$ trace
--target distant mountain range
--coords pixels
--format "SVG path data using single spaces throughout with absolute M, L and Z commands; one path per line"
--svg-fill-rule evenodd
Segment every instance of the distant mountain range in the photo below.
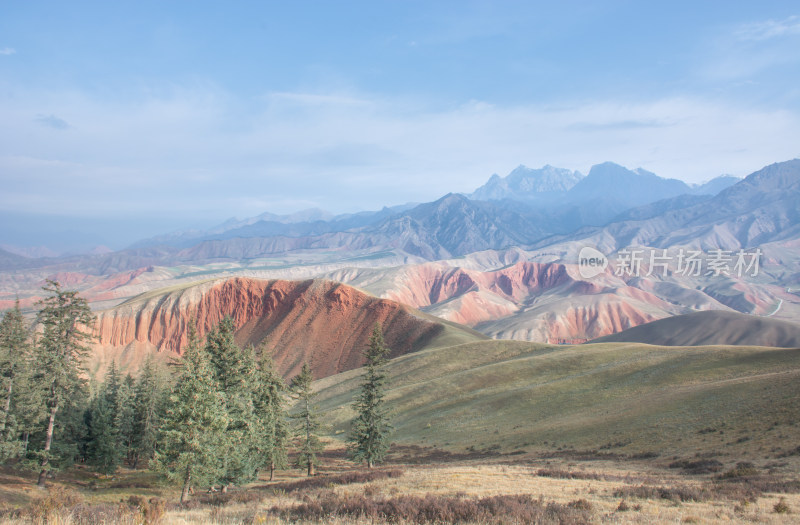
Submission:
M 206 232 L 185 232 L 142 243 L 137 247 L 112 253 L 54 258 L 28 258 L 0 249 L 0 308 L 10 307 L 18 295 L 25 309 L 35 304 L 44 278 L 54 278 L 85 293 L 96 307 L 111 307 L 134 295 L 167 286 L 185 286 L 200 279 L 243 276 L 288 279 L 325 278 L 352 285 L 380 297 L 394 299 L 451 321 L 465 323 L 492 337 L 548 341 L 579 341 L 597 337 L 670 316 L 702 310 L 727 310 L 792 319 L 800 310 L 800 159 L 770 165 L 712 196 L 701 193 L 734 182 L 729 176 L 697 187 L 608 163 L 593 167 L 587 176 L 547 167 L 537 171 L 518 167 L 506 185 L 493 181 L 494 195 L 504 196 L 498 188 L 518 192 L 517 199 L 477 200 L 461 194 L 448 194 L 433 202 L 330 218 L 317 209 L 293 216 L 263 215 L 241 221 L 230 221 Z M 675 250 L 687 247 L 708 253 L 714 249 L 763 248 L 763 272 L 756 278 L 662 275 L 647 277 L 616 275 L 611 267 L 592 279 L 581 276 L 576 264 L 579 249 L 591 245 L 613 258 L 619 249 L 636 245 Z M 541 201 L 524 196 L 523 187 L 531 194 L 551 195 Z M 564 176 L 561 186 L 554 178 Z
M 547 165 L 540 169 L 531 169 L 521 165 L 504 178 L 494 174 L 488 182 L 468 196 L 474 200 L 511 200 L 529 203 L 556 213 L 567 208 L 572 208 L 570 215 L 581 220 L 564 223 L 574 229 L 588 225 L 600 226 L 605 224 L 626 211 L 658 201 L 684 195 L 711 196 L 738 182 L 739 178 L 727 175 L 720 176 L 700 185 L 691 186 L 677 179 L 666 179 L 640 168 L 630 170 L 614 163 L 606 162 L 592 167 L 588 175 L 584 177 L 580 172 L 557 168 Z
M 800 158 L 765 167 L 710 198 L 699 198 L 690 196 L 674 197 L 622 213 L 617 220 L 600 228 L 587 228 L 559 239 L 552 238 L 536 244 L 540 247 L 566 241 L 590 241 L 608 252 L 627 246 L 638 245 L 665 248 L 673 246 L 686 246 L 707 249 L 719 248 L 729 250 L 752 247 L 771 242 L 800 238 Z
M 507 176 L 502 178 L 494 173 L 486 183 L 468 196 L 474 200 L 501 200 L 505 199 L 528 200 L 538 200 L 542 197 L 562 194 L 568 191 L 578 183 L 584 176 L 579 172 L 545 165 L 542 169 L 532 169 L 521 164 Z
M 393 251 L 396 255 L 434 261 L 480 251 L 513 247 L 538 248 L 561 242 L 600 236 L 611 249 L 633 241 L 652 246 L 699 243 L 711 246 L 745 246 L 793 235 L 800 226 L 796 203 L 800 161 L 789 161 L 768 167 L 714 196 L 702 194 L 736 182 L 734 177 L 724 176 L 693 188 L 676 179 L 664 179 L 642 169 L 630 170 L 610 162 L 594 166 L 587 175 L 548 166 L 536 171 L 520 166 L 505 178 L 494 177 L 470 196 L 490 196 L 502 199 L 478 200 L 459 194 L 449 194 L 434 202 L 331 217 L 319 209 L 288 216 L 266 214 L 241 221 L 232 220 L 204 232 L 182 232 L 142 241 L 129 249 L 112 253 L 60 258 L 30 259 L 4 254 L 0 261 L 5 269 L 56 266 L 61 270 L 82 269 L 97 273 L 112 273 L 154 265 L 201 264 L 216 261 L 237 261 L 295 253 L 327 251 L 333 253 Z

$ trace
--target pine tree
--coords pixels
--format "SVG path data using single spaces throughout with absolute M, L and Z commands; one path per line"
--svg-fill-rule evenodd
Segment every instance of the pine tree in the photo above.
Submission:
M 149 461 L 153 457 L 159 437 L 161 422 L 169 393 L 163 377 L 153 360 L 151 355 L 147 355 L 135 385 L 133 427 L 131 448 L 132 452 L 132 466 L 135 470 L 142 459 Z
M 17 300 L 14 308 L 6 312 L 0 324 L 0 460 L 18 457 L 23 453 L 28 433 L 42 420 L 44 404 L 42 387 L 35 379 L 35 373 L 30 332 L 27 328 Z
M 120 439 L 115 423 L 115 415 L 110 385 L 106 383 L 93 399 L 89 407 L 87 457 L 89 464 L 95 467 L 99 473 L 108 475 L 113 474 L 122 462 L 123 452 L 120 447 Z
M 313 392 L 312 385 L 313 377 L 308 363 L 304 363 L 300 374 L 293 379 L 291 387 L 292 392 L 297 401 L 297 411 L 292 417 L 296 420 L 295 435 L 298 446 L 298 455 L 296 461 L 298 468 L 307 469 L 308 476 L 313 476 L 318 462 L 316 454 L 321 450 L 321 444 L 316 434 L 320 427 L 313 402 L 317 394 Z
M 258 457 L 262 458 L 261 465 L 269 468 L 271 482 L 274 477 L 275 468 L 285 468 L 287 464 L 287 448 L 289 437 L 289 430 L 286 423 L 287 414 L 284 404 L 284 394 L 287 388 L 283 380 L 276 372 L 271 358 L 263 349 L 258 369 L 254 401 L 256 416 L 256 446 Z
M 135 401 L 134 380 L 128 373 L 120 384 L 114 409 L 114 426 L 117 433 L 119 446 L 125 459 L 130 460 L 132 454 L 135 410 L 134 403 Z
M 348 447 L 351 459 L 356 462 L 365 462 L 368 468 L 372 468 L 374 464 L 382 461 L 390 446 L 389 436 L 392 429 L 385 404 L 385 392 L 387 377 L 385 367 L 389 350 L 385 345 L 380 325 L 376 325 L 370 338 L 369 345 L 363 354 L 366 360 L 365 369 L 360 391 L 352 405 L 357 414 L 352 426 Z
M 225 444 L 224 433 L 228 423 L 223 395 L 214 379 L 209 356 L 200 345 L 196 332 L 192 325 L 189 343 L 181 360 L 182 369 L 170 397 L 169 405 L 164 416 L 161 439 L 152 462 L 153 469 L 164 474 L 171 481 L 182 484 L 181 502 L 186 501 L 191 484 L 211 485 L 217 482 L 222 472 L 221 455 Z
M 255 479 L 260 458 L 255 452 L 255 433 L 254 389 L 257 369 L 252 347 L 240 349 L 234 340 L 235 326 L 233 320 L 226 316 L 207 336 L 206 349 L 210 357 L 215 377 L 225 395 L 225 408 L 228 419 L 228 425 L 225 431 L 226 445 L 222 453 L 223 473 L 220 479 L 222 490 L 226 491 L 229 485 L 245 483 Z
M 85 387 L 83 362 L 88 349 L 86 345 L 91 336 L 84 330 L 94 322 L 94 316 L 85 299 L 78 296 L 77 291 L 63 291 L 58 282 L 49 280 L 42 290 L 52 295 L 36 303 L 42 307 L 37 318 L 44 330 L 38 343 L 37 362 L 47 387 L 46 402 L 49 414 L 43 447 L 40 453 L 40 470 L 38 485 L 44 486 L 52 456 L 53 438 L 57 415 L 60 409 L 68 407 L 76 398 L 82 398 L 82 391 Z

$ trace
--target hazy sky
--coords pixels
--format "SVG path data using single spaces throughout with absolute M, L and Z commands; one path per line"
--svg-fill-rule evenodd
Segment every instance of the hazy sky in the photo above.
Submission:
M 769 163 L 800 157 L 800 6 L 795 2 L 505 2 L 427 1 L 304 2 L 145 2 L 1 2 L 0 12 L 0 244 L 43 244 L 44 233 L 71 229 L 118 248 L 136 238 L 194 224 L 208 226 L 228 218 L 320 207 L 339 213 L 415 201 L 430 201 L 450 191 L 470 192 L 495 172 L 504 175 L 521 163 L 534 168 L 547 164 L 586 171 L 594 164 L 610 160 L 632 168 L 641 166 L 662 176 L 698 182 L 723 173 L 745 175 Z

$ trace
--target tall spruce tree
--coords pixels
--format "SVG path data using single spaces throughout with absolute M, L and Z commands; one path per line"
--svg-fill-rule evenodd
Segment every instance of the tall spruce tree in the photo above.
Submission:
M 255 452 L 255 429 L 254 390 L 257 368 L 252 347 L 240 348 L 234 341 L 235 327 L 233 320 L 227 315 L 218 325 L 207 334 L 206 349 L 210 357 L 215 378 L 225 395 L 225 408 L 228 420 L 228 425 L 225 431 L 226 446 L 222 452 L 223 471 L 220 480 L 224 492 L 229 485 L 245 483 L 256 478 L 260 458 Z
M 164 416 L 162 436 L 151 464 L 153 470 L 164 474 L 168 480 L 180 483 L 182 487 L 180 501 L 184 502 L 188 497 L 190 487 L 194 484 L 209 485 L 217 483 L 222 473 L 222 449 L 226 445 L 224 433 L 228 425 L 224 396 L 214 378 L 209 356 L 201 346 L 192 322 L 188 344 L 181 361 L 182 369 L 170 397 L 170 402 Z
M 41 308 L 38 315 L 38 321 L 44 330 L 38 342 L 37 365 L 41 370 L 42 378 L 47 386 L 46 405 L 49 412 L 42 449 L 39 454 L 40 458 L 40 472 L 38 482 L 39 487 L 44 487 L 50 463 L 53 458 L 52 448 L 57 415 L 60 409 L 66 408 L 75 400 L 84 398 L 85 380 L 84 359 L 88 351 L 87 344 L 91 338 L 88 330 L 95 318 L 85 299 L 78 296 L 78 291 L 63 291 L 57 281 L 48 280 L 42 290 L 51 295 L 37 303 Z
M 125 459 L 131 461 L 134 436 L 135 398 L 135 386 L 133 378 L 130 374 L 127 374 L 120 384 L 114 409 L 114 426 L 118 436 L 119 445 Z
M 159 437 L 162 417 L 167 404 L 166 399 L 169 394 L 163 375 L 158 368 L 151 355 L 147 355 L 134 388 L 134 404 L 133 427 L 131 449 L 132 468 L 136 469 L 142 460 L 149 461 L 153 457 Z
M 86 454 L 88 463 L 96 467 L 98 471 L 104 474 L 113 474 L 124 459 L 128 459 L 133 435 L 133 417 L 134 403 L 132 386 L 133 380 L 129 374 L 123 380 L 113 360 L 103 382 L 90 405 L 86 419 L 88 430 L 88 440 Z
M 353 422 L 347 450 L 352 460 L 358 463 L 365 462 L 370 469 L 376 463 L 382 462 L 390 446 L 389 437 L 392 429 L 385 403 L 385 391 L 387 380 L 387 374 L 385 367 L 389 350 L 385 345 L 380 325 L 376 325 L 370 337 L 369 345 L 364 352 L 365 361 L 364 372 L 360 390 L 352 406 L 357 415 Z
M 43 417 L 43 393 L 40 382 L 36 381 L 32 350 L 31 334 L 24 320 L 17 300 L 13 309 L 6 311 L 0 324 L 0 461 L 18 457 L 23 453 L 28 434 Z
M 313 376 L 307 361 L 303 366 L 300 374 L 293 379 L 291 389 L 293 395 L 297 401 L 296 406 L 297 412 L 291 416 L 295 421 L 295 436 L 298 449 L 298 455 L 296 461 L 297 468 L 306 469 L 308 476 L 313 476 L 318 462 L 317 454 L 321 451 L 321 444 L 317 434 L 320 427 L 313 401 L 317 394 L 312 389 Z
M 110 386 L 107 381 L 91 401 L 87 421 L 88 431 L 87 460 L 98 472 L 108 475 L 113 474 L 122 463 L 123 451 L 120 446 L 119 434 L 115 424 L 115 410 Z
M 268 467 L 270 474 L 270 481 L 274 480 L 274 473 L 277 468 L 285 468 L 287 464 L 287 448 L 290 433 L 286 421 L 288 416 L 284 403 L 284 395 L 287 389 L 285 383 L 275 370 L 272 360 L 263 348 L 258 369 L 254 399 L 254 405 L 256 413 L 256 425 L 255 430 L 257 454 L 262 460 L 261 466 Z

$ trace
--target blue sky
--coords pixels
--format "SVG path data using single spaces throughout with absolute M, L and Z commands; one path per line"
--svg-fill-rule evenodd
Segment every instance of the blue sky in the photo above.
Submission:
M 450 191 L 470 192 L 495 172 L 504 175 L 521 163 L 535 168 L 547 164 L 586 171 L 594 164 L 609 160 L 695 183 L 726 172 L 743 176 L 769 163 L 800 157 L 800 7 L 796 2 L 564 2 L 372 2 L 0 2 L 0 219 L 4 223 L 0 243 L 39 245 L 66 229 L 118 248 L 140 237 L 194 225 L 209 226 L 227 218 L 319 207 L 339 213 L 413 201 L 430 201 Z

